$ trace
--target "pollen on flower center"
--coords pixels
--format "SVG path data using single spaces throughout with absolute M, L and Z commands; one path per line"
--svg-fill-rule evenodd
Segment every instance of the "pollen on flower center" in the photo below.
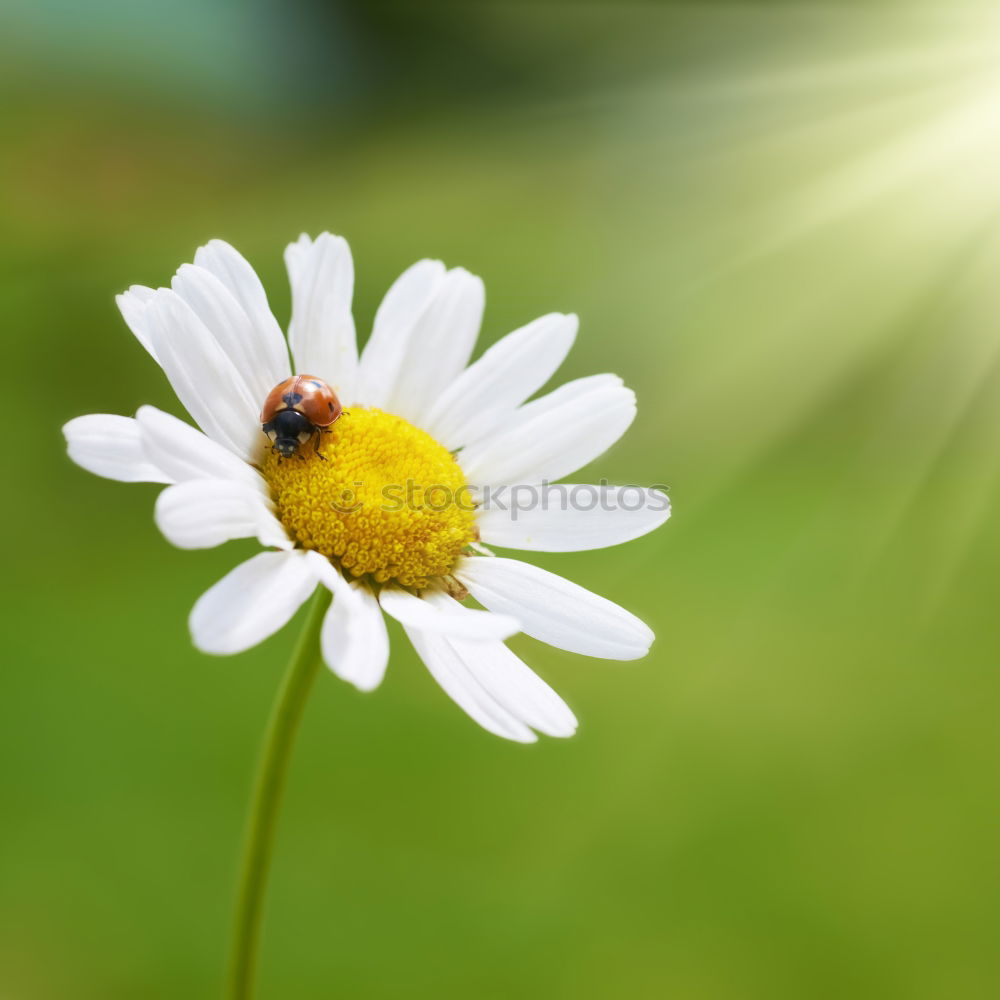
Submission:
M 291 536 L 305 548 L 321 552 L 355 576 L 369 575 L 379 583 L 393 580 L 408 587 L 425 588 L 432 577 L 450 574 L 463 548 L 476 539 L 473 503 L 460 466 L 452 454 L 432 437 L 401 418 L 373 409 L 352 407 L 321 437 L 319 455 L 309 443 L 300 448 L 301 455 L 282 460 L 276 452 L 267 451 L 261 466 L 275 503 L 277 515 Z

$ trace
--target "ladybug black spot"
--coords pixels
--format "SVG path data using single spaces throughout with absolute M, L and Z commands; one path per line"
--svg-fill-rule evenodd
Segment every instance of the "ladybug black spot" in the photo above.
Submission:
M 285 404 L 290 407 L 294 406 L 301 402 L 303 397 L 300 393 L 293 392 L 290 392 L 283 394 L 282 399 Z

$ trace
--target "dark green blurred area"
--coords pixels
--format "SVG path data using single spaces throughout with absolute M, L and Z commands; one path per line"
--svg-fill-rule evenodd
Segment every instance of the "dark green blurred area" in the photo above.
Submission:
M 582 334 L 559 379 L 614 370 L 638 391 L 640 416 L 626 438 L 588 471 L 595 480 L 670 483 L 676 516 L 654 536 L 608 551 L 536 559 L 644 616 L 659 636 L 650 657 L 632 665 L 583 659 L 519 638 L 514 645 L 582 719 L 577 738 L 515 747 L 482 732 L 445 698 L 397 632 L 387 682 L 367 697 L 324 674 L 310 704 L 293 765 L 265 924 L 261 998 L 370 997 L 986 998 L 998 995 L 998 572 L 1000 250 L 996 71 L 1000 22 L 987 6 L 518 5 L 127 4 L 92 5 L 11 3 L 3 12 L 0 213 L 7 428 L 5 662 L 0 678 L 0 996 L 7 1000 L 217 997 L 221 992 L 237 857 L 256 746 L 296 627 L 236 659 L 209 659 L 191 648 L 184 619 L 195 598 L 254 546 L 185 554 L 167 546 L 151 522 L 155 488 L 99 481 L 65 459 L 59 426 L 81 412 L 130 413 L 147 402 L 181 413 L 164 379 L 119 320 L 112 295 L 132 283 L 161 284 L 209 237 L 227 238 L 257 267 L 282 322 L 290 304 L 280 251 L 301 231 L 343 233 L 356 254 L 358 330 L 366 331 L 385 287 L 412 260 L 431 255 L 483 275 L 488 295 L 483 345 L 544 311 L 578 311 Z

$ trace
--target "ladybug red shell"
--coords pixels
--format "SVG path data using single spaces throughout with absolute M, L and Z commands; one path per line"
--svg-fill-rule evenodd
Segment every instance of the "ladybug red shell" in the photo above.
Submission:
M 265 400 L 261 414 L 262 429 L 272 443 L 272 448 L 286 459 L 297 453 L 300 446 L 313 439 L 315 452 L 319 455 L 319 436 L 342 415 L 342 407 L 335 393 L 325 381 L 313 375 L 301 374 L 286 379 L 273 388 Z

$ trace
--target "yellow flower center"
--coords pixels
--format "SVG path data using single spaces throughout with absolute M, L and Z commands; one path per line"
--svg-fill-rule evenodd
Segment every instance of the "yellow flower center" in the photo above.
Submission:
M 426 433 L 399 417 L 374 409 L 351 407 L 320 439 L 318 455 L 310 442 L 300 447 L 299 455 L 285 460 L 269 449 L 261 464 L 282 524 L 299 545 L 324 554 L 355 576 L 369 575 L 381 584 L 392 579 L 405 586 L 423 589 L 431 578 L 450 573 L 464 547 L 476 539 L 473 503 L 460 467 L 452 454 Z

